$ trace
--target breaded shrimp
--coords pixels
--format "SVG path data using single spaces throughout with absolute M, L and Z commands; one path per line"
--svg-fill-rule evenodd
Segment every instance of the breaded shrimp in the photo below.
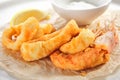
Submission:
M 95 35 L 91 30 L 87 29 L 81 29 L 79 35 L 77 37 L 73 38 L 72 39 L 71 41 L 65 44 L 60 47 L 60 51 L 64 52 L 62 53 L 74 54 L 81 51 L 85 49 L 91 44 L 93 43 L 95 39 Z
M 71 38 L 79 33 L 79 28 L 75 21 L 73 20 L 71 20 L 62 30 L 59 35 L 56 36 L 48 40 L 44 41 L 30 42 L 31 43 L 27 42 L 23 43 L 21 47 L 21 54 L 24 60 L 27 61 L 32 61 L 40 59 L 45 57 L 52 53 L 53 51 L 57 49 L 62 45 L 70 40 Z

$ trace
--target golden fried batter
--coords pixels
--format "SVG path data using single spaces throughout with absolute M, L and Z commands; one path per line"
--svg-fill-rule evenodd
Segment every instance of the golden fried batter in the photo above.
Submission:
M 2 41 L 3 45 L 4 45 L 9 49 L 15 50 L 19 50 L 21 46 L 22 43 L 27 41 L 33 39 L 33 38 L 37 32 L 38 28 L 39 30 L 39 25 L 38 21 L 34 18 L 32 18 L 34 17 L 30 18 L 27 20 L 22 24 L 18 25 L 14 27 L 10 27 L 4 30 L 3 34 L 2 35 Z M 14 35 L 18 35 L 15 41 L 14 39 L 13 41 L 12 36 Z
M 70 40 L 71 38 L 79 33 L 79 28 L 75 21 L 73 20 L 71 20 L 62 30 L 58 35 L 48 40 L 44 41 L 30 42 L 31 43 L 27 42 L 22 44 L 21 49 L 21 54 L 24 60 L 27 61 L 32 61 L 40 59 L 47 56 L 55 50 L 57 49 L 62 45 Z
M 109 28 L 106 32 L 106 33 L 103 34 L 95 39 L 94 46 L 89 47 L 84 50 L 74 54 L 64 54 L 64 53 L 59 51 L 59 50 L 56 51 L 52 54 L 50 56 L 52 63 L 57 67 L 64 69 L 76 70 L 80 70 L 88 68 L 91 68 L 107 62 L 109 59 L 110 54 L 114 48 L 118 41 L 118 38 L 116 33 L 116 29 L 114 28 L 115 26 L 110 27 L 113 29 L 110 30 Z
M 55 31 L 55 27 L 54 29 L 53 25 L 49 24 L 43 24 L 45 25 L 40 25 L 40 26 L 35 36 L 34 35 L 34 39 L 37 39 L 46 34 L 49 34 Z
M 109 59 L 109 55 L 111 54 L 105 53 L 107 52 L 103 50 L 98 48 L 99 49 L 95 48 L 88 48 L 84 51 L 86 52 L 81 52 L 74 54 L 65 54 L 59 51 L 57 51 L 50 55 L 51 60 L 53 64 L 57 67 L 64 69 L 75 70 L 81 70 L 94 67 L 101 64 L 106 63 Z
M 91 44 L 94 42 L 95 38 L 95 34 L 91 31 L 88 29 L 81 29 L 79 35 L 77 37 L 73 38 L 72 39 L 71 41 L 61 46 L 60 49 L 63 53 L 73 54 L 81 51 L 85 49 Z
M 58 30 L 49 34 L 44 35 L 36 39 L 34 39 L 27 42 L 34 42 L 41 41 L 45 41 L 50 39 L 58 35 L 58 33 L 59 35 L 62 30 Z
M 44 25 L 40 25 L 40 26 L 42 29 L 44 33 L 45 34 L 49 34 L 55 31 L 57 29 L 54 28 L 52 24 L 42 24 Z
M 2 41 L 3 45 L 4 45 L 8 48 L 14 50 L 20 50 L 21 44 L 24 42 L 38 38 L 42 37 L 43 35 L 48 34 L 54 31 L 55 31 L 55 29 L 51 24 L 47 24 L 43 26 L 40 26 L 39 23 L 36 18 L 32 17 L 31 17 L 29 18 L 25 21 L 25 22 L 15 26 L 12 26 L 4 30 L 2 37 Z

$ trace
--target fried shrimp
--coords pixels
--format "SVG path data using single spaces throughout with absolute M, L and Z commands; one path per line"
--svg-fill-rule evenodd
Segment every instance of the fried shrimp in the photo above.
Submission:
M 61 46 L 60 49 L 63 53 L 74 54 L 83 50 L 89 46 L 89 45 L 93 43 L 95 39 L 95 35 L 91 30 L 87 29 L 81 29 L 79 35 L 76 37 L 74 39 L 73 37 L 71 41 Z
M 19 50 L 21 46 L 22 43 L 32 39 L 35 35 L 36 34 L 38 29 L 39 29 L 39 25 L 38 21 L 34 18 L 32 18 L 34 17 L 30 18 L 24 22 L 25 23 L 12 27 L 8 27 L 10 28 L 5 29 L 2 35 L 2 41 L 3 45 L 4 45 L 9 49 L 15 50 Z M 12 39 L 13 35 L 17 35 L 16 38 L 16 40 L 14 40 Z
M 37 60 L 43 58 L 47 56 L 57 49 L 62 45 L 70 40 L 71 38 L 79 33 L 79 28 L 75 21 L 73 20 L 71 20 L 62 30 L 58 35 L 48 40 L 44 41 L 30 42 L 31 43 L 27 42 L 23 43 L 21 47 L 21 54 L 24 60 L 27 61 L 32 61 Z

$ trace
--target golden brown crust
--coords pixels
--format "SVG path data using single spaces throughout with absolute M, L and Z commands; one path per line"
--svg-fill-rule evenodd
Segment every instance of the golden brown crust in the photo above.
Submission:
M 63 69 L 76 70 L 81 70 L 94 67 L 107 62 L 109 59 L 110 54 L 105 51 L 101 49 L 93 48 L 87 48 L 89 49 L 84 52 L 80 52 L 75 54 L 65 54 L 59 51 L 57 51 L 52 54 L 51 55 L 50 57 L 52 62 L 55 66 Z
M 62 30 L 58 35 L 48 40 L 44 41 L 30 42 L 23 43 L 21 47 L 21 54 L 24 60 L 28 61 L 32 61 L 37 60 L 43 58 L 47 56 L 57 49 L 59 49 L 59 47 L 69 41 L 71 38 L 79 33 L 79 28 L 74 20 L 72 20 L 69 22 L 68 23 Z M 31 56 L 29 60 L 27 56 L 27 58 L 24 56 L 28 55 Z

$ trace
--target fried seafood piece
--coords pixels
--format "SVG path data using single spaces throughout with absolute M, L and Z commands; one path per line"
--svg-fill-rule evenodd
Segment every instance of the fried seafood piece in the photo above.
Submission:
M 70 42 L 66 43 L 60 47 L 60 51 L 64 52 L 62 53 L 74 54 L 78 52 L 82 51 L 87 48 L 91 43 L 92 45 L 95 39 L 95 35 L 91 30 L 87 29 L 81 29 L 79 35 L 77 37 L 73 38 L 72 39 Z
M 62 45 L 67 42 L 74 36 L 76 36 L 79 32 L 79 28 L 75 21 L 73 20 L 71 20 L 71 21 L 66 24 L 66 25 L 58 35 L 48 40 L 44 41 L 30 42 L 26 42 L 22 44 L 21 49 L 21 54 L 24 60 L 27 61 L 32 61 L 37 60 L 43 58 L 47 56 L 57 49 Z
M 87 48 L 83 51 L 81 51 L 75 54 L 64 54 L 64 53 L 59 51 L 59 50 L 56 51 L 50 55 L 50 58 L 52 62 L 55 66 L 63 69 L 76 70 L 82 70 L 87 68 L 91 68 L 99 65 L 102 64 L 107 63 L 105 62 L 109 61 L 109 58 L 110 54 L 114 48 L 118 41 L 117 28 L 116 30 L 114 25 L 110 26 L 111 29 L 109 29 L 103 34 L 95 39 L 94 45 L 92 48 L 92 46 Z
M 7 28 L 8 29 L 5 29 L 2 35 L 2 41 L 3 45 L 9 49 L 15 50 L 19 50 L 21 46 L 22 43 L 27 41 L 33 39 L 33 38 L 37 32 L 37 31 L 39 28 L 39 22 L 34 18 L 32 17 L 30 18 L 23 23 L 22 24 Z M 14 41 L 12 38 L 14 35 L 16 38 Z
M 52 24 L 42 24 L 44 25 L 40 25 L 44 33 L 45 34 L 49 34 L 55 31 L 56 31 L 55 26 L 54 28 Z
M 36 39 L 34 39 L 27 42 L 34 42 L 41 41 L 45 41 L 50 39 L 58 35 L 58 33 L 59 35 L 62 30 L 60 30 L 62 29 L 58 30 L 49 34 L 44 35 Z
M 47 24 L 40 26 L 38 20 L 36 18 L 32 17 L 29 18 L 24 22 L 18 25 L 9 27 L 10 28 L 5 29 L 2 35 L 2 41 L 3 45 L 4 45 L 9 49 L 16 50 L 20 50 L 20 47 L 23 42 L 24 42 L 38 38 L 39 38 L 44 35 L 47 34 L 51 33 L 51 32 L 55 31 L 55 29 L 51 24 Z
M 57 51 L 50 55 L 51 60 L 53 64 L 57 67 L 62 69 L 75 70 L 81 70 L 94 67 L 101 64 L 106 63 L 109 59 L 109 55 L 110 55 L 107 51 L 97 48 L 87 48 L 84 53 L 83 51 L 82 51 L 78 53 L 74 54 L 65 54 L 59 51 Z
M 40 26 L 35 36 L 34 35 L 34 39 L 37 39 L 44 35 L 49 34 L 57 30 L 52 26 L 54 25 L 51 24 L 43 24 L 45 25 L 40 25 Z

